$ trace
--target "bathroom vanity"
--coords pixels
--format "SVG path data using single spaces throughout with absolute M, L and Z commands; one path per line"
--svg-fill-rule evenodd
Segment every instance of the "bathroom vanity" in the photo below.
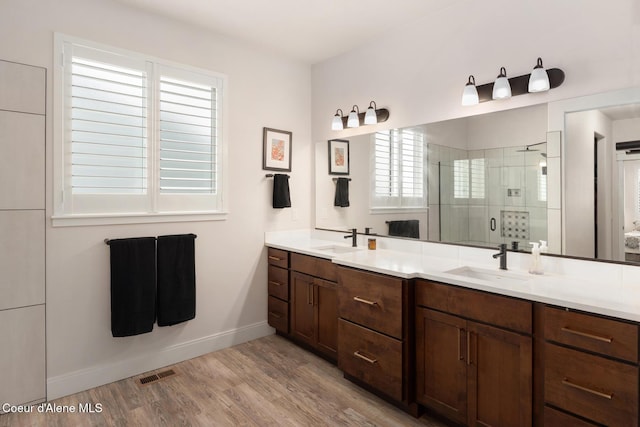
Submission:
M 426 410 L 463 425 L 523 426 L 532 425 L 638 425 L 638 325 L 640 321 L 640 274 L 632 266 L 601 264 L 595 278 L 592 262 L 544 257 L 548 270 L 542 277 L 525 273 L 529 254 L 510 254 L 510 270 L 502 273 L 491 256 L 494 250 L 378 238 L 378 250 L 370 251 L 364 247 L 352 248 L 339 241 L 343 234 L 316 231 L 267 233 L 265 243 L 269 248 L 269 323 L 280 333 L 335 362 L 347 378 L 416 416 Z M 600 274 L 608 277 L 609 288 L 595 285 Z

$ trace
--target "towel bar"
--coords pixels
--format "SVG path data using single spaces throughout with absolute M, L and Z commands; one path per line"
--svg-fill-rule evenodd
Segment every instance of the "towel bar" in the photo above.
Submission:
M 338 178 L 332 178 L 333 182 L 337 182 Z M 345 178 L 349 181 L 353 180 L 350 178 L 349 178 Z
M 110 245 L 110 243 L 112 239 L 106 238 L 105 237 L 104 242 L 106 245 Z M 192 233 L 187 234 L 196 238 L 197 238 L 197 235 Z M 156 239 L 157 241 L 157 236 Z

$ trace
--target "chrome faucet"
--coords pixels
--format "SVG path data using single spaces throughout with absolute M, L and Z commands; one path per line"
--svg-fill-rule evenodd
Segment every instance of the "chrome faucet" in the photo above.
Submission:
M 357 247 L 357 228 L 352 228 L 354 229 L 350 229 L 351 233 L 351 234 L 344 236 L 345 239 L 350 238 L 352 238 L 352 247 Z
M 500 267 L 498 267 L 502 270 L 507 270 L 507 245 L 503 243 L 499 245 L 500 252 L 492 255 L 494 259 L 499 258 L 500 258 Z

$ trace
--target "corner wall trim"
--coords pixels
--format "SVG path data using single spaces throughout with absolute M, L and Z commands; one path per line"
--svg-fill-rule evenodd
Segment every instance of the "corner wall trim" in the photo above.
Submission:
M 275 330 L 269 326 L 267 322 L 263 321 L 231 330 L 222 332 L 166 348 L 161 351 L 143 355 L 133 358 L 114 362 L 72 372 L 47 379 L 47 400 L 51 400 L 86 390 L 180 362 L 215 351 L 273 334 Z

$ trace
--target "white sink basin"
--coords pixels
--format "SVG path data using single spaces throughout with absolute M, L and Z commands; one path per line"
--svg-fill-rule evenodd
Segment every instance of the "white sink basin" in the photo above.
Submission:
M 313 247 L 312 249 L 329 253 L 337 254 L 341 254 L 353 252 L 361 250 L 361 248 L 348 246 L 336 245 L 328 245 L 326 246 Z
M 518 273 L 502 270 L 495 270 L 485 269 L 474 267 L 465 266 L 446 271 L 445 273 L 469 278 L 482 280 L 491 282 L 504 281 L 518 281 L 525 282 L 531 279 L 531 277 L 525 274 Z

